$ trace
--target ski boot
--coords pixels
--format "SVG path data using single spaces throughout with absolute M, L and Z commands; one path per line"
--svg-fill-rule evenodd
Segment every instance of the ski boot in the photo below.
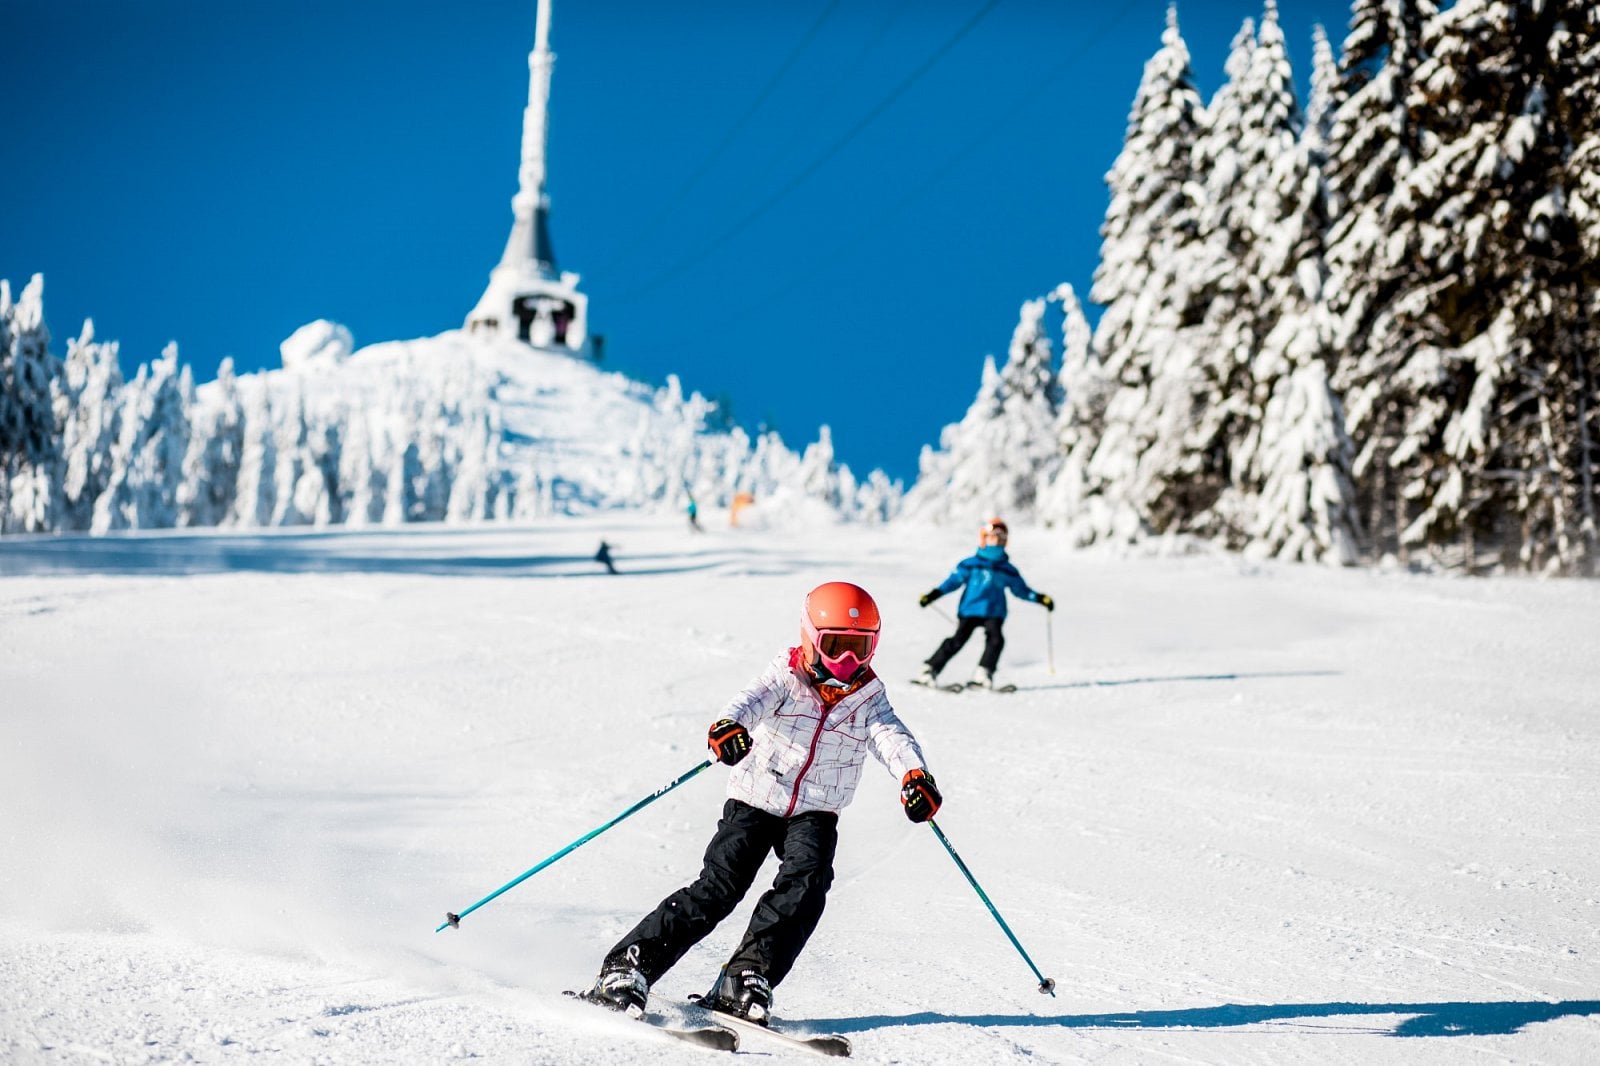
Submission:
M 764 1026 L 769 1023 L 772 997 L 771 986 L 763 974 L 753 968 L 741 967 L 737 971 L 725 970 L 707 1006 L 713 1010 L 735 1015 Z
M 930 664 L 924 663 L 919 674 L 912 679 L 912 683 L 928 687 L 936 687 L 937 683 L 937 675 Z
M 638 966 L 638 946 L 631 946 L 627 952 L 607 957 L 593 987 L 584 998 L 617 1011 L 638 1017 L 643 1015 L 648 997 L 649 981 Z
M 994 689 L 993 672 L 979 665 L 975 668 L 972 677 L 967 683 L 968 688 Z

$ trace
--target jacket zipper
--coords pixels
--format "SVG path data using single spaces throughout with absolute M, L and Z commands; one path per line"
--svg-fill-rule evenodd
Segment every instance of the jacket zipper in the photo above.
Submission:
M 822 715 L 812 739 L 806 760 L 798 773 L 784 817 L 787 818 L 791 816 L 797 804 L 799 791 L 805 775 L 813 763 L 818 744 L 830 710 L 826 705 L 821 706 Z

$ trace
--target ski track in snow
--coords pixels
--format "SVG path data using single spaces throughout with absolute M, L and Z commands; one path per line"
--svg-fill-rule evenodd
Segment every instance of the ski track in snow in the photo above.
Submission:
M 715 767 L 444 932 L 434 926 L 694 765 L 720 705 L 796 634 L 799 597 L 822 579 L 859 580 L 881 600 L 887 626 L 878 665 L 948 797 L 939 823 L 1059 994 L 1048 999 L 930 832 L 903 820 L 889 776 L 870 764 L 843 830 L 828 915 L 776 1002 L 795 1029 L 842 1032 L 870 1063 L 1587 1063 L 1600 1061 L 1600 734 L 1594 713 L 1600 584 L 1506 579 L 1483 581 L 1250 563 L 1227 555 L 1148 560 L 1059 550 L 1044 531 L 1017 530 L 1012 554 L 1031 584 L 1055 595 L 1053 675 L 1048 669 L 1043 611 L 1015 604 L 1000 674 L 1024 689 L 1013 696 L 932 693 L 904 682 L 951 626 L 914 600 L 970 548 L 964 532 L 914 527 L 729 531 L 708 514 L 710 533 L 691 538 L 678 520 L 615 516 L 474 529 L 19 538 L 0 540 L 0 770 L 7 859 L 0 867 L 0 1061 L 24 1063 L 289 1062 L 692 1063 L 713 1057 L 558 995 L 590 980 L 604 950 L 662 896 L 693 876 L 723 797 Z M 736 941 L 755 896 L 656 986 L 652 1009 L 677 1019 Z M 601 537 L 619 545 L 617 578 L 588 561 Z M 815 1060 L 745 1042 L 763 1062 Z M 949 668 L 963 678 L 978 654 L 975 640 Z

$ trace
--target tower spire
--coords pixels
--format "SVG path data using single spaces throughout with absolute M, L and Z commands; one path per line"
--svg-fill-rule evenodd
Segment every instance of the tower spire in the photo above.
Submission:
M 518 190 L 512 201 L 514 225 L 502 258 L 502 265 L 516 264 L 525 267 L 530 261 L 541 275 L 556 277 L 556 264 L 548 227 L 549 199 L 546 185 L 550 86 L 555 57 L 549 48 L 551 0 L 538 0 L 535 47 L 527 59 L 530 73 L 528 99 L 524 114 Z
M 549 225 L 550 202 L 546 186 L 550 90 L 555 56 L 549 46 L 552 0 L 538 0 L 534 49 L 528 55 L 529 77 L 528 101 L 524 111 L 517 191 L 512 198 L 513 224 L 501 258 L 491 274 L 488 287 L 468 317 L 467 330 L 495 335 L 513 335 L 535 347 L 587 352 L 586 297 L 577 291 L 578 274 L 558 271 Z

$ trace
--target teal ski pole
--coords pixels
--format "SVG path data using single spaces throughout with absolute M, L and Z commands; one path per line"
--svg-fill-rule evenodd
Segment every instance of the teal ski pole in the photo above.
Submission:
M 1044 977 L 1023 948 L 1019 941 L 957 853 L 946 836 L 933 820 L 929 819 L 928 823 L 933 829 L 938 838 L 1007 936 L 1010 941 L 1039 980 L 1038 992 L 1055 996 L 1055 983 L 1053 979 Z
M 458 913 L 448 912 L 444 923 L 437 927 L 436 933 L 448 928 L 458 928 L 461 919 L 508 891 L 555 862 L 590 840 L 606 831 L 713 765 L 713 760 L 707 759 L 668 784 L 642 799 L 612 819 L 538 863 L 533 867 Z

